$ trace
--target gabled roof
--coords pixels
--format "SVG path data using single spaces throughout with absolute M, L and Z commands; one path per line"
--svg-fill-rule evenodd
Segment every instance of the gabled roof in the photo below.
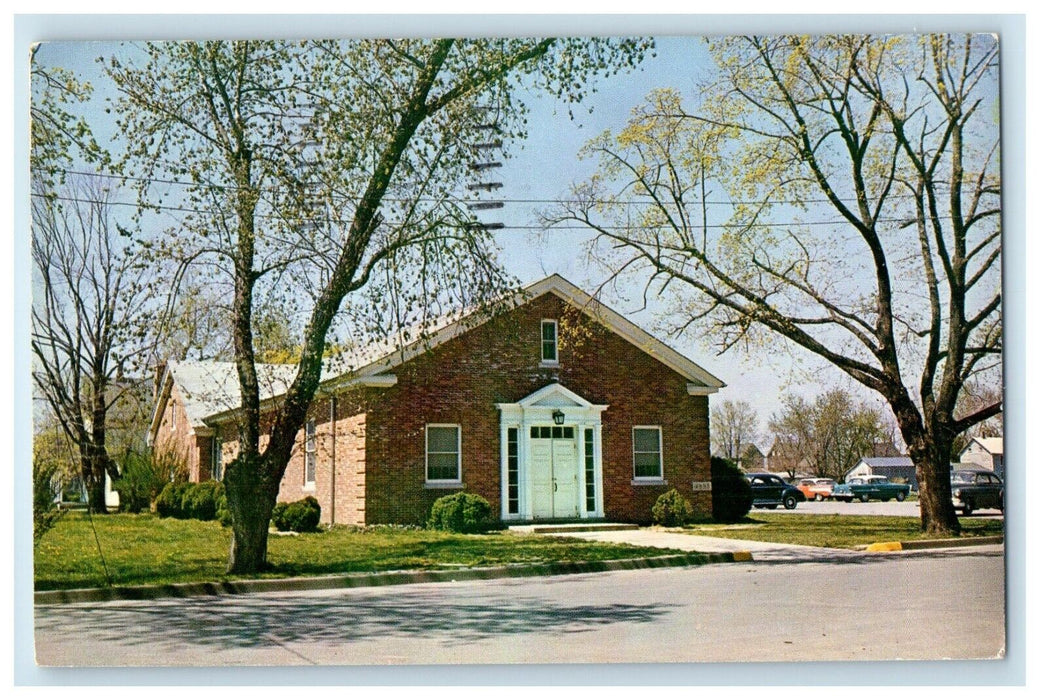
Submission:
M 395 382 L 387 373 L 419 355 L 487 322 L 492 317 L 476 311 L 432 330 L 417 329 L 401 334 L 400 338 L 371 344 L 354 352 L 345 353 L 327 362 L 321 376 L 321 391 L 333 391 L 351 384 L 370 383 L 387 386 Z M 507 309 L 514 309 L 547 293 L 551 293 L 681 375 L 687 380 L 689 394 L 710 394 L 725 386 L 723 382 L 677 351 L 673 349 L 559 275 L 554 274 L 513 295 L 508 301 Z M 196 430 L 207 430 L 208 423 L 223 419 L 240 407 L 239 383 L 234 362 L 171 362 L 167 367 L 154 408 L 151 433 L 155 433 L 160 419 L 160 408 L 175 385 L 184 402 L 190 425 Z M 261 405 L 280 397 L 291 384 L 297 371 L 297 365 L 258 365 Z
M 861 457 L 859 464 L 864 463 L 871 467 L 914 467 L 913 461 L 906 455 L 901 457 Z
M 1003 437 L 976 437 L 971 440 L 965 449 L 969 449 L 971 445 L 976 443 L 987 452 L 993 455 L 1003 455 Z
M 547 293 L 551 293 L 683 376 L 689 381 L 689 391 L 696 394 L 712 394 L 726 384 L 684 356 L 558 274 L 553 274 L 513 295 L 507 302 L 508 309 L 514 309 Z M 430 336 L 411 343 L 400 349 L 394 349 L 348 375 L 357 377 L 386 372 L 431 349 L 487 322 L 489 317 L 480 313 L 472 313 L 442 327 Z

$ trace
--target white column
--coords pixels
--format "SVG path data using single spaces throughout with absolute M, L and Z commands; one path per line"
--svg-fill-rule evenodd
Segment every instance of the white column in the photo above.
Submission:
M 508 472 L 508 432 L 509 426 L 502 422 L 500 429 L 500 466 L 501 518 L 503 521 L 508 519 L 509 515 L 508 508 L 509 493 Z
M 520 505 L 519 509 L 522 518 L 526 520 L 533 520 L 533 511 L 531 493 L 530 458 L 530 425 L 525 412 L 520 431 L 518 449 L 518 482 Z
M 602 423 L 598 421 L 593 425 L 594 475 L 594 482 L 597 518 L 604 518 L 604 501 L 603 488 L 602 465 Z
M 586 499 L 585 462 L 585 451 L 584 436 L 585 424 L 579 423 L 575 428 L 576 446 L 578 470 L 578 485 L 579 483 L 578 495 L 579 513 L 581 518 L 587 518 Z

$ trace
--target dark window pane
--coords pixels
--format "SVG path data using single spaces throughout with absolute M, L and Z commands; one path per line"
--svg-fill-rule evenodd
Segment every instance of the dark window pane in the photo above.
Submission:
M 458 458 L 457 454 L 430 454 L 428 465 L 428 478 L 431 480 L 454 480 L 459 478 L 458 469 Z
M 563 430 L 563 438 L 574 439 L 574 429 L 571 427 L 564 427 Z
M 660 448 L 659 439 L 659 430 L 655 428 L 636 428 L 634 431 L 634 450 L 637 452 L 658 452 Z
M 458 448 L 458 431 L 456 427 L 428 427 L 428 448 L 429 452 L 457 452 Z

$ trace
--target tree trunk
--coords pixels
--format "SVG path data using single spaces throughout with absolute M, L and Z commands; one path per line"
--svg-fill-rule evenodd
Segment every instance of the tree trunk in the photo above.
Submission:
M 949 448 L 939 449 L 933 445 L 929 447 L 922 446 L 910 449 L 910 455 L 916 467 L 920 493 L 921 530 L 926 533 L 946 536 L 960 534 L 961 526 L 952 503 L 950 477 L 951 466 Z
M 93 477 L 87 482 L 88 500 L 88 504 L 90 509 L 93 514 L 108 514 L 106 503 L 105 492 L 105 480 L 103 475 L 101 479 Z
M 233 520 L 232 525 L 233 534 L 228 563 L 227 574 L 243 574 L 258 573 L 267 567 L 266 559 L 269 525 L 278 490 L 279 478 L 273 480 L 268 473 L 266 461 L 260 456 L 239 456 L 226 470 L 224 482 L 229 508 Z
M 87 493 L 88 505 L 92 513 L 99 514 L 107 514 L 105 494 L 105 481 L 107 456 L 104 450 L 94 445 L 88 444 L 82 448 L 81 465 L 82 475 Z

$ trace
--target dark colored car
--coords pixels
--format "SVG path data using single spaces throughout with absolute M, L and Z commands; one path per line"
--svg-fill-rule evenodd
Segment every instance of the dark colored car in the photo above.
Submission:
M 965 515 L 969 515 L 975 510 L 989 508 L 1004 511 L 1004 485 L 1000 477 L 991 471 L 983 470 L 954 470 L 951 475 L 951 488 L 953 505 Z
M 753 493 L 753 507 L 775 509 L 779 504 L 790 510 L 795 508 L 798 502 L 808 500 L 800 490 L 784 481 L 780 476 L 768 473 L 751 473 L 746 475 L 750 482 Z

